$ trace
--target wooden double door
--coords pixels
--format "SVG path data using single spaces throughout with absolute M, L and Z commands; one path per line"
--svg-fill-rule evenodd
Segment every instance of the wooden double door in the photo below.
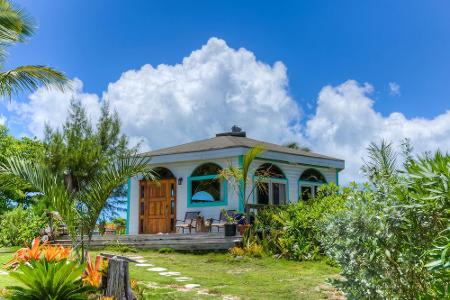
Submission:
M 140 182 L 139 223 L 139 233 L 149 234 L 160 233 L 166 233 L 175 231 L 176 217 L 176 179 L 163 179 L 158 181 L 141 180 Z

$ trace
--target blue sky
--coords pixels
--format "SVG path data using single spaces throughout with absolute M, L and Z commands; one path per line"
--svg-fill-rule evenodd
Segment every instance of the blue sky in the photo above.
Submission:
M 124 71 L 141 68 L 146 63 L 155 67 L 160 64 L 175 65 L 207 43 L 212 36 L 221 39 L 232 49 L 244 48 L 253 53 L 257 60 L 271 66 L 279 60 L 285 65 L 288 83 L 285 87 L 286 94 L 298 105 L 301 112 L 300 124 L 304 127 L 311 116 L 318 115 L 316 102 L 319 94 L 326 85 L 337 87 L 349 80 L 358 82 L 354 87 L 363 96 L 368 94 L 374 103 L 371 109 L 385 118 L 394 112 L 399 112 L 407 121 L 418 117 L 430 120 L 450 110 L 450 2 L 445 1 L 148 1 L 17 0 L 35 19 L 39 27 L 35 35 L 25 44 L 10 48 L 8 67 L 29 63 L 50 65 L 64 71 L 71 78 L 79 78 L 83 84 L 82 93 L 92 93 L 101 98 L 110 83 L 117 82 Z M 25 121 L 14 121 L 14 111 L 2 105 L 0 111 L 11 122 L 7 124 L 16 135 L 30 132 Z M 366 91 L 362 85 L 366 82 L 373 86 Z M 304 138 L 313 145 L 322 141 Z M 318 150 L 329 152 L 333 150 L 318 146 Z M 397 91 L 390 90 L 389 83 L 398 87 Z M 27 102 L 27 97 L 13 100 Z M 312 136 L 311 130 L 303 136 Z

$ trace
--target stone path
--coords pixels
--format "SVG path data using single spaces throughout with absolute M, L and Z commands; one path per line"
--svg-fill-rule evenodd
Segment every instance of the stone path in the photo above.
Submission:
M 152 264 L 147 263 L 147 261 L 141 256 L 132 256 L 128 258 L 135 260 L 135 261 L 139 262 L 134 266 L 141 267 L 151 267 L 153 268 L 148 268 L 147 271 L 152 272 L 158 272 L 158 275 L 162 276 L 171 277 L 175 277 L 175 281 L 179 282 L 183 282 L 190 281 L 193 279 L 189 277 L 181 276 L 181 272 L 175 272 L 167 271 L 167 268 L 160 267 L 156 267 Z M 200 288 L 200 284 L 191 283 L 189 284 L 185 284 L 184 287 L 185 290 L 190 290 L 198 288 Z
M 1 270 L 0 271 L 0 275 L 8 275 L 9 273 L 5 271 Z

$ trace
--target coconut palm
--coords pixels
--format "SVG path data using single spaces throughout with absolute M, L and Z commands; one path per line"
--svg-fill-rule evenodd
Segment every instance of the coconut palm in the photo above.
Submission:
M 113 161 L 103 168 L 94 176 L 85 182 L 75 191 L 69 189 L 66 178 L 56 175 L 44 166 L 18 157 L 10 157 L 0 164 L 0 174 L 15 175 L 13 176 L 5 176 L 0 178 L 17 178 L 30 184 L 36 191 L 40 192 L 47 202 L 59 213 L 67 227 L 75 248 L 79 245 L 77 242 L 79 234 L 81 238 L 82 258 L 84 255 L 84 237 L 88 237 L 88 248 L 89 248 L 93 232 L 100 215 L 106 204 L 109 197 L 115 188 L 124 184 L 131 177 L 141 174 L 148 178 L 154 179 L 152 169 L 148 162 L 148 158 L 132 155 L 119 160 Z M 14 184 L 14 180 L 8 181 L 6 180 L 0 183 L 6 186 Z
M 55 86 L 58 88 L 63 89 L 67 79 L 64 74 L 47 66 L 37 65 L 26 65 L 7 70 L 0 70 L 0 96 L 6 96 L 11 97 L 11 95 L 26 91 L 33 91 L 41 85 L 47 86 Z M 6 57 L 6 48 L 15 43 L 24 42 L 26 38 L 32 35 L 34 30 L 34 25 L 29 16 L 25 14 L 23 10 L 15 7 L 8 1 L 4 0 L 0 0 L 0 68 L 3 68 Z

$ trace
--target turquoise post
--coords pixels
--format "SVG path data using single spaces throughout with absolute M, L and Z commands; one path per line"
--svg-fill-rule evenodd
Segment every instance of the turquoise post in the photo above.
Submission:
M 128 178 L 127 187 L 127 210 L 126 227 L 126 234 L 129 234 L 129 228 L 130 210 L 130 201 L 131 183 L 131 178 Z
M 242 179 L 241 179 L 239 183 L 239 211 L 243 212 L 245 208 L 244 207 L 245 198 L 244 181 L 246 178 Z M 243 160 L 244 156 L 242 155 L 241 154 L 238 158 L 239 167 L 242 171 L 243 165 Z

